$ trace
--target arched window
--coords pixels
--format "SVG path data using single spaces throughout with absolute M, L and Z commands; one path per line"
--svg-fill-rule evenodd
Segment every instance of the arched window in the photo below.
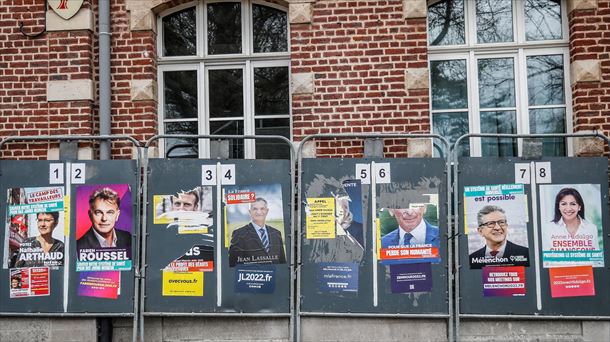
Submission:
M 158 48 L 159 120 L 161 133 L 169 134 L 280 135 L 290 138 L 289 55 L 287 9 L 270 2 L 249 0 L 235 1 L 200 1 L 181 5 L 163 13 L 158 20 Z M 229 141 L 231 158 L 287 158 L 290 150 L 276 141 L 234 140 Z M 166 157 L 210 157 L 210 142 L 206 140 L 192 141 L 173 139 L 166 142 L 162 149 Z
M 458 136 L 468 133 L 561 133 L 570 132 L 572 127 L 570 103 L 568 31 L 565 1 L 555 0 L 430 0 L 428 4 L 428 34 L 431 89 L 431 107 L 433 132 L 445 136 L 453 142 Z M 477 156 L 505 156 L 518 155 L 521 147 L 515 139 L 473 139 L 472 153 Z M 548 155 L 564 155 L 569 151 L 563 139 L 547 139 L 543 145 L 543 154 Z

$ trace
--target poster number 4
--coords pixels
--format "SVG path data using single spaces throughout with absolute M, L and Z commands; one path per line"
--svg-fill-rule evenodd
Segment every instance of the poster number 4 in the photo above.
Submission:
M 230 164 L 228 165 L 221 165 L 221 171 L 222 175 L 221 182 L 222 185 L 235 185 L 235 166 L 234 164 Z
M 63 184 L 64 182 L 64 164 L 62 163 L 51 163 L 49 167 L 49 184 Z

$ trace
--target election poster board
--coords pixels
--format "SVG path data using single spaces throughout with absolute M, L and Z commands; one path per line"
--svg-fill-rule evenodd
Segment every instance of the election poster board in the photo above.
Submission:
M 182 313 L 204 314 L 217 312 L 232 313 L 289 313 L 291 240 L 290 227 L 290 191 L 291 187 L 290 164 L 285 160 L 171 160 L 151 159 L 149 163 L 151 171 L 147 178 L 148 186 L 147 198 L 153 205 L 148 214 L 146 262 L 148 266 L 145 284 L 145 314 Z M 265 246 L 257 228 L 263 228 L 267 242 Z M 160 249 L 165 253 L 154 253 Z
M 460 212 L 459 265 L 460 316 L 485 314 L 496 315 L 528 315 L 577 317 L 582 316 L 610 316 L 610 297 L 606 289 L 610 284 L 610 275 L 605 266 L 608 261 L 608 201 L 607 158 L 579 158 L 547 157 L 534 161 L 517 158 L 460 158 L 458 175 Z
M 0 165 L 0 191 L 5 210 L 0 215 L 4 223 L 0 245 L 3 252 L 0 276 L 7 281 L 0 282 L 0 313 L 16 313 L 31 312 L 71 314 L 93 314 L 98 313 L 123 315 L 133 313 L 133 300 L 134 278 L 132 259 L 135 244 L 131 242 L 138 220 L 133 214 L 139 203 L 130 197 L 130 189 L 135 188 L 138 171 L 135 161 L 90 161 L 75 163 L 55 161 L 3 161 Z M 93 190 L 101 187 L 109 187 L 122 192 L 120 197 L 125 205 L 120 207 L 120 223 L 126 230 L 125 234 L 111 234 L 108 248 L 94 247 L 87 256 L 79 255 L 77 245 L 79 225 L 94 228 L 88 197 Z M 114 233 L 115 222 L 104 216 L 103 223 L 96 225 Z M 129 241 L 115 254 L 117 236 L 122 244 L 125 238 Z M 88 258 L 86 268 L 79 264 L 80 256 Z
M 300 306 L 300 313 L 332 312 L 337 313 L 358 313 L 441 314 L 447 312 L 446 221 L 446 208 L 447 185 L 444 170 L 446 166 L 443 159 L 354 159 L 302 159 L 301 228 Z M 376 186 L 376 207 L 372 208 L 370 177 L 364 177 L 374 171 L 384 176 Z M 410 224 L 409 229 L 413 233 L 412 244 L 403 244 L 399 239 L 403 234 L 399 232 L 399 222 Z

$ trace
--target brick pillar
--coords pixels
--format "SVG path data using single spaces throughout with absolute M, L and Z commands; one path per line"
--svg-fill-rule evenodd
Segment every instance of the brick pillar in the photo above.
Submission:
M 306 1 L 290 4 L 293 137 L 298 140 L 307 135 L 319 133 L 404 132 L 430 132 L 427 54 L 426 0 L 363 2 L 341 0 L 337 1 Z M 318 156 L 361 156 L 363 151 L 362 141 L 320 141 L 317 150 Z M 404 140 L 386 141 L 384 150 L 387 157 L 406 156 L 407 152 Z
M 610 0 L 572 0 L 568 2 L 570 42 L 571 77 L 574 132 L 597 130 L 610 137 Z M 576 154 L 590 154 L 591 150 L 601 150 L 601 146 L 580 143 L 576 145 L 577 149 Z M 581 147 L 587 149 L 581 151 Z M 602 142 L 598 141 L 598 145 Z

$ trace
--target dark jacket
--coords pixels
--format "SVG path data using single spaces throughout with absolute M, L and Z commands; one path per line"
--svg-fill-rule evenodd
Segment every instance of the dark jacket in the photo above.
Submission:
M 81 238 L 77 240 L 77 250 L 84 249 L 97 249 L 102 248 L 94 233 L 94 228 L 90 226 L 90 228 Z M 117 239 L 116 244 L 116 248 L 125 248 L 130 250 L 131 246 L 131 234 L 125 231 L 114 228 Z
M 515 244 L 509 241 L 508 240 L 503 254 L 502 259 L 507 258 L 507 263 L 501 260 L 495 261 L 491 260 L 481 263 L 473 262 L 473 259 L 480 258 L 485 258 L 485 252 L 486 246 L 485 246 L 469 255 L 470 260 L 471 268 L 475 269 L 477 268 L 481 268 L 486 265 L 498 265 L 503 264 L 507 265 L 524 266 L 529 266 L 529 249 L 525 247 Z M 525 261 L 511 261 L 510 257 L 522 256 L 525 257 Z
M 257 232 L 251 222 L 249 224 L 237 229 L 233 232 L 229 249 L 229 266 L 233 267 L 237 264 L 282 264 L 286 262 L 284 247 L 280 231 L 270 226 L 266 225 L 267 232 L 269 240 L 269 254 L 264 249 L 262 243 Z

